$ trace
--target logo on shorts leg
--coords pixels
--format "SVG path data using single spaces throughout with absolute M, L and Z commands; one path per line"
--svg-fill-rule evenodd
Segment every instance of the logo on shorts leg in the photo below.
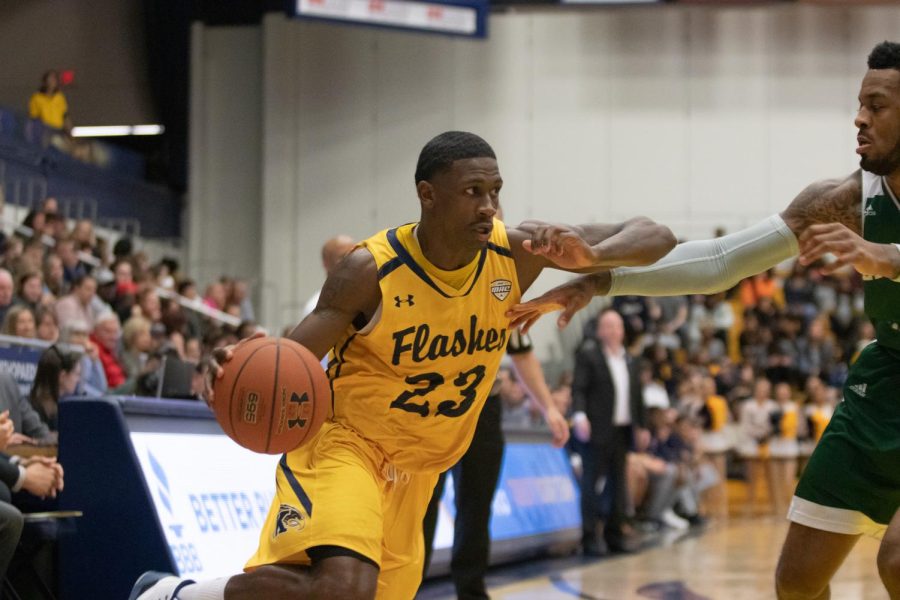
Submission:
M 287 532 L 288 528 L 295 529 L 297 532 L 303 530 L 305 526 L 305 519 L 298 509 L 292 506 L 285 504 L 281 504 L 279 510 L 275 525 L 275 529 L 272 535 L 273 539 L 283 533 Z

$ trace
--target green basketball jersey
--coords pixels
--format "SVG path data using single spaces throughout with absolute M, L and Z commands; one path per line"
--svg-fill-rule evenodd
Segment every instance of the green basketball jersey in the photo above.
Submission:
M 900 202 L 882 177 L 862 171 L 862 222 L 864 239 L 877 243 L 900 243 Z M 900 282 L 884 278 L 864 278 L 865 312 L 874 324 L 878 342 L 890 348 L 900 350 Z

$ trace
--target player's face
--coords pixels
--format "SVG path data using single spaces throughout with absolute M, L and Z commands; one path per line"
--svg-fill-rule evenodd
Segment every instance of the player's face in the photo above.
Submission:
M 436 175 L 431 182 L 433 200 L 429 209 L 436 222 L 440 223 L 454 241 L 471 248 L 483 248 L 489 241 L 493 226 L 493 219 L 497 213 L 499 205 L 499 193 L 503 183 L 496 160 L 492 158 L 474 158 L 455 161 L 450 168 Z
M 900 71 L 893 69 L 868 70 L 863 80 L 859 96 L 859 108 L 855 121 L 858 132 L 856 152 L 860 155 L 860 167 L 877 175 L 887 176 L 900 168 Z

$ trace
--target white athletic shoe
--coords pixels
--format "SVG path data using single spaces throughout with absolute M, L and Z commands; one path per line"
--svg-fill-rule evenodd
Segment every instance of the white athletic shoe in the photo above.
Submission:
M 660 517 L 662 522 L 673 529 L 684 530 L 688 529 L 690 525 L 689 521 L 678 516 L 671 508 L 662 513 Z
M 135 583 L 128 600 L 178 600 L 177 593 L 186 586 L 195 583 L 194 581 L 180 578 L 170 573 L 164 573 L 153 571 L 149 571 L 141 575 Z

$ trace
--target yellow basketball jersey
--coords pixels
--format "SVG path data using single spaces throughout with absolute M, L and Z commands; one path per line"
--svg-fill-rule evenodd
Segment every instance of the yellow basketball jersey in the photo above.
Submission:
M 436 472 L 445 470 L 457 462 L 470 443 L 480 413 L 505 352 L 509 320 L 504 313 L 520 300 L 521 294 L 505 228 L 501 221 L 495 220 L 490 242 L 478 255 L 471 271 L 458 288 L 447 283 L 455 272 L 442 272 L 423 257 L 413 234 L 415 223 L 380 232 L 362 243 L 376 259 L 382 303 L 369 325 L 358 331 L 351 331 L 334 347 L 328 371 L 334 397 L 334 420 L 356 431 L 379 448 L 393 465 L 406 472 Z

